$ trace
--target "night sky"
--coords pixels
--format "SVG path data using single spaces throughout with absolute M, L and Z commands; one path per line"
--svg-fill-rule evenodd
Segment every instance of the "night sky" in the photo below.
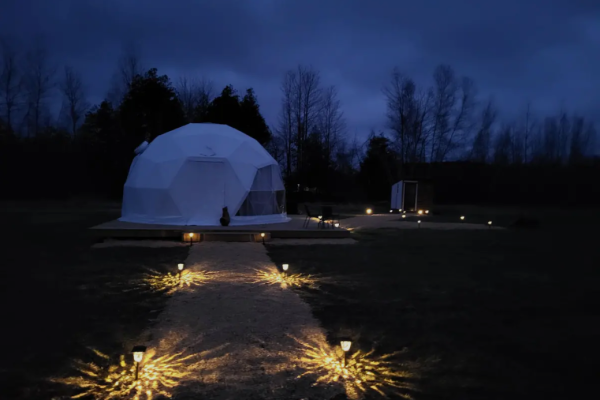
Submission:
M 25 45 L 35 37 L 43 37 L 56 65 L 61 69 L 67 63 L 84 75 L 90 102 L 96 103 L 104 99 L 124 45 L 136 44 L 145 68 L 155 67 L 176 81 L 180 75 L 201 76 L 213 80 L 217 93 L 229 82 L 242 94 L 248 86 L 255 89 L 264 115 L 271 126 L 276 124 L 281 94 L 279 88 L 284 72 L 302 63 L 320 71 L 323 85 L 337 85 L 350 134 L 365 138 L 370 129 L 383 129 L 385 125 L 385 100 L 381 90 L 396 66 L 423 86 L 429 84 L 434 67 L 440 63 L 450 64 L 458 74 L 474 78 L 481 99 L 493 95 L 503 118 L 510 118 L 522 111 L 529 99 L 538 113 L 555 112 L 562 106 L 599 121 L 600 87 L 600 0 L 505 0 L 501 1 L 461 0 L 446 1 L 356 0 L 169 0 L 1 0 L 0 5 L 0 34 L 17 38 Z

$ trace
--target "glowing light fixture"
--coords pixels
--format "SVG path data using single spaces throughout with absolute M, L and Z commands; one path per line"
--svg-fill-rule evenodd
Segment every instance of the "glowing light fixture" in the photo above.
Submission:
M 429 210 L 425 210 L 425 214 L 429 214 Z
M 465 220 L 465 216 L 460 216 L 460 220 L 463 221 Z
M 260 236 L 261 236 L 263 245 L 265 244 L 265 233 L 261 233 Z
M 492 225 L 492 221 L 488 221 L 488 225 L 491 230 Z
M 402 211 L 401 207 L 398 211 L 400 211 L 398 212 Z
M 145 346 L 137 345 L 139 346 L 134 346 L 132 350 L 134 360 L 136 364 L 135 377 L 136 382 L 138 380 L 139 370 L 139 365 L 142 361 L 147 348 Z
M 179 281 L 180 279 L 181 281 L 182 276 L 182 272 L 184 268 L 184 264 L 183 263 L 179 263 L 178 266 Z
M 418 225 L 419 230 L 421 226 L 421 220 L 419 220 L 417 221 Z
M 406 217 L 405 213 L 404 215 L 403 213 L 402 218 L 405 219 Z
M 340 345 L 344 353 L 343 364 L 344 368 L 346 366 L 347 360 L 347 352 L 350 350 L 352 343 L 349 339 L 345 339 L 340 341 Z
M 282 264 L 283 275 L 285 276 L 287 271 L 289 268 L 289 264 Z
M 369 208 L 366 210 L 366 214 L 371 215 L 373 211 L 371 211 L 373 210 Z
M 339 228 L 340 225 L 337 221 L 335 224 L 334 222 L 334 227 L 337 228 Z
M 188 235 L 190 239 L 190 246 L 192 246 L 194 234 L 193 232 L 190 232 Z
M 421 215 L 423 214 L 423 210 L 418 210 L 418 214 Z
M 393 209 L 390 209 L 390 213 L 393 213 Z

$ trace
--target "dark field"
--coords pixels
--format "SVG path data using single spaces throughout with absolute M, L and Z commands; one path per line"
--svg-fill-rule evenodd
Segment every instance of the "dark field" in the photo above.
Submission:
M 528 230 L 480 231 L 384 230 L 355 233 L 354 237 L 360 241 L 358 245 L 269 247 L 270 256 L 277 264 L 286 263 L 297 272 L 348 278 L 358 286 L 324 284 L 321 292 L 301 292 L 335 343 L 335 335 L 351 333 L 360 348 L 367 351 L 374 345 L 381 354 L 407 348 L 407 352 L 398 361 L 411 361 L 420 376 L 409 393 L 417 399 L 547 399 L 588 397 L 597 390 L 594 386 L 598 378 L 600 351 L 600 298 L 597 294 L 600 281 L 600 249 L 598 245 L 600 212 L 580 210 L 528 210 L 527 214 L 540 220 L 541 228 Z M 499 219 L 505 224 L 515 219 L 520 210 L 451 207 L 439 209 L 449 218 L 464 212 L 478 220 Z
M 88 346 L 110 354 L 128 352 L 131 341 L 140 335 L 166 300 L 166 296 L 143 291 L 123 293 L 123 289 L 132 278 L 138 278 L 147 267 L 165 271 L 187 255 L 187 248 L 121 248 L 91 249 L 92 240 L 86 236 L 86 228 L 116 217 L 118 213 L 69 207 L 23 210 L 12 210 L 6 207 L 0 214 L 0 225 L 2 250 L 0 254 L 0 298 L 2 306 L 2 335 L 0 365 L 0 399 L 50 399 L 59 394 L 68 394 L 65 388 L 47 382 L 45 378 L 71 372 L 70 365 L 73 358 L 89 358 Z

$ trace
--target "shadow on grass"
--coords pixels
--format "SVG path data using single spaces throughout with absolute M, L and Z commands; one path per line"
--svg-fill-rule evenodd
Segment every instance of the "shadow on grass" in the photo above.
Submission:
M 359 286 L 322 284 L 323 293 L 300 291 L 330 335 L 332 343 L 341 335 L 351 334 L 361 349 L 373 347 L 383 354 L 407 348 L 403 356 L 420 367 L 419 391 L 413 397 L 421 399 L 455 398 L 460 399 L 490 398 L 505 399 L 570 396 L 592 390 L 594 364 L 600 353 L 595 335 L 600 334 L 600 301 L 593 295 L 600 281 L 600 272 L 597 267 L 600 257 L 592 232 L 574 228 L 560 233 L 555 230 L 528 232 L 502 231 L 444 231 L 426 230 L 417 233 L 399 230 L 359 231 L 352 235 L 361 242 L 353 246 L 269 246 L 269 254 L 275 263 L 292 260 L 299 273 L 355 276 L 360 282 Z
M 124 248 L 90 249 L 92 242 L 84 230 L 93 225 L 114 218 L 113 213 L 97 212 L 54 212 L 47 210 L 34 212 L 2 213 L 1 220 L 4 249 L 1 255 L 2 274 L 0 294 L 5 311 L 2 318 L 4 346 L 0 360 L 0 391 L 3 399 L 48 399 L 65 392 L 44 380 L 50 376 L 59 376 L 69 371 L 69 360 L 84 357 L 88 346 L 99 347 L 108 352 L 129 352 L 128 343 L 138 336 L 165 304 L 166 297 L 150 291 L 128 292 L 106 290 L 110 283 L 117 281 L 124 282 L 139 278 L 148 268 L 166 272 L 177 262 L 187 256 L 188 248 Z

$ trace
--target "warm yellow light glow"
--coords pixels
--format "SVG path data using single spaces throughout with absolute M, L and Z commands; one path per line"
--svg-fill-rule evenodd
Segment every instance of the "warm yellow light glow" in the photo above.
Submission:
M 143 360 L 144 352 L 140 352 L 142 351 L 138 352 L 134 352 L 133 354 L 133 357 L 135 362 L 139 363 Z
M 270 272 L 266 270 L 256 270 L 257 278 L 253 283 L 264 283 L 273 285 L 277 284 L 286 287 L 307 287 L 313 289 L 318 289 L 318 279 L 315 277 L 310 275 L 296 274 L 282 274 L 278 272 Z
M 179 263 L 178 266 L 178 270 L 181 271 L 184 269 L 184 265 L 183 263 Z
M 406 215 L 404 214 L 403 213 L 402 218 L 406 218 Z
M 350 350 L 352 342 L 347 340 L 343 340 L 345 341 L 341 341 L 340 344 L 343 351 L 346 352 Z
M 282 264 L 282 267 L 283 271 L 287 271 L 289 267 L 289 264 Z
M 418 214 L 421 215 L 423 214 L 423 210 L 418 210 Z
M 103 362 L 93 362 L 85 363 L 79 360 L 74 363 L 79 374 L 80 375 L 66 378 L 51 379 L 51 381 L 82 389 L 83 391 L 72 398 L 112 399 L 151 400 L 155 398 L 171 398 L 173 394 L 173 389 L 178 386 L 182 379 L 195 372 L 199 369 L 199 361 L 190 361 L 196 354 L 183 356 L 183 353 L 179 353 L 153 358 L 154 355 L 148 355 L 144 364 L 140 366 L 137 382 L 135 378 L 136 365 L 128 364 L 124 355 L 121 355 L 119 364 L 109 364 L 110 357 L 96 350 L 93 350 L 96 355 L 101 358 Z
M 366 213 L 370 215 L 371 213 L 372 215 L 372 209 L 368 208 L 366 211 Z
M 492 221 L 488 221 L 488 225 L 492 225 Z
M 260 233 L 261 237 L 265 238 L 263 237 L 265 237 L 265 233 L 261 233 L 261 235 Z
M 460 218 L 461 220 L 465 220 L 465 216 L 461 216 Z
M 402 209 L 399 209 L 399 211 L 402 211 Z
M 303 355 L 300 359 L 300 365 L 306 370 L 298 378 L 309 375 L 316 376 L 316 384 L 323 384 L 327 385 L 338 383 L 344 386 L 348 399 L 362 399 L 370 392 L 375 392 L 385 397 L 392 395 L 403 398 L 412 399 L 411 393 L 414 389 L 412 382 L 417 378 L 413 372 L 406 369 L 409 363 L 397 364 L 388 359 L 398 356 L 400 353 L 389 354 L 379 357 L 374 356 L 374 350 L 364 353 L 359 350 L 352 353 L 347 353 L 347 360 L 345 364 L 341 353 L 336 349 L 332 348 L 325 342 L 315 342 L 308 343 L 292 337 L 302 348 Z
M 180 274 L 162 273 L 154 271 L 145 274 L 141 281 L 134 283 L 135 288 L 130 290 L 142 289 L 143 290 L 150 290 L 156 292 L 164 292 L 167 294 L 171 294 L 183 287 L 192 287 L 199 286 L 214 278 L 215 274 L 214 272 L 201 271 L 192 271 L 188 269 L 184 271 L 182 269 Z
M 194 234 L 195 233 L 190 233 L 188 234 L 190 238 L 193 238 Z
M 425 210 L 425 214 L 429 214 L 429 210 Z
M 322 218 L 321 214 L 320 216 L 319 214 L 318 219 L 321 220 Z

